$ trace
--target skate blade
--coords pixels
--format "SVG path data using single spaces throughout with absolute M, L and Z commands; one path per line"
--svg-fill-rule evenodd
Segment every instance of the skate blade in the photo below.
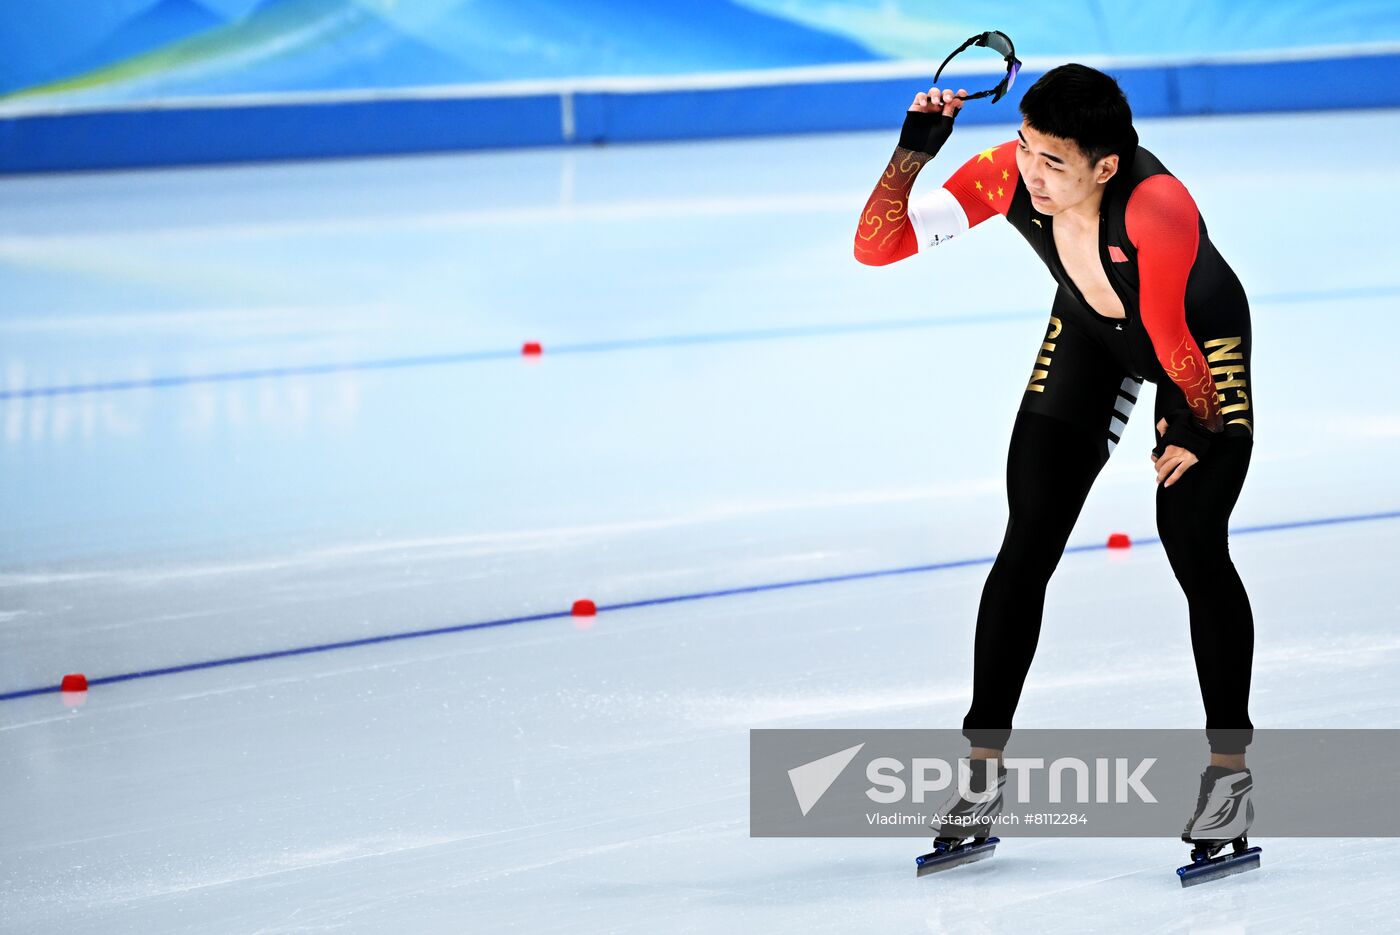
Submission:
M 1177 869 L 1183 887 L 1196 885 L 1259 868 L 1262 849 L 1255 845 L 1242 852 L 1197 861 L 1190 865 Z
M 921 877 L 965 864 L 978 861 L 993 856 L 999 837 L 989 837 L 983 841 L 970 843 L 945 851 L 936 851 L 916 857 L 916 877 Z

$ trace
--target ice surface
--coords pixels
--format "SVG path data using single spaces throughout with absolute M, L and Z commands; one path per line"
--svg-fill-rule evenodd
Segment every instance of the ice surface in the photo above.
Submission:
M 96 685 L 73 712 L 54 693 L 0 701 L 0 929 L 6 932 L 653 931 L 1273 932 L 1384 928 L 1400 915 L 1400 842 L 1265 840 L 1262 870 L 1182 892 L 1174 872 L 1186 849 L 1172 840 L 1006 840 L 993 860 L 915 881 L 918 840 L 769 840 L 748 838 L 747 730 L 762 727 L 956 727 L 968 702 L 976 600 L 1003 531 L 1005 440 L 1044 328 L 1052 282 L 1007 226 L 988 224 L 927 256 L 878 270 L 849 257 L 856 216 L 895 141 L 892 133 L 0 180 L 0 694 L 53 685 L 70 670 L 98 678 L 408 632 L 556 613 L 585 596 L 604 608 L 592 622 L 556 617 Z M 1252 599 L 1258 633 L 1251 712 L 1258 727 L 1400 727 L 1396 518 L 1251 529 L 1399 510 L 1400 405 L 1395 384 L 1400 112 L 1144 121 L 1142 138 L 1188 186 L 1252 299 L 1257 447 L 1233 524 L 1232 552 Z M 1051 583 L 1040 649 L 1018 712 L 1017 726 L 1194 727 L 1202 721 L 1182 598 L 1159 547 L 1144 543 L 1124 555 L 1069 553 Z M 1086 506 L 1071 544 L 1100 544 L 1113 530 L 1153 537 L 1150 401 L 1145 398 Z M 966 560 L 950 568 L 609 610 L 611 604 Z M 930 174 L 1007 137 L 1010 127 L 959 131 Z M 526 339 L 546 346 L 533 364 L 513 354 Z

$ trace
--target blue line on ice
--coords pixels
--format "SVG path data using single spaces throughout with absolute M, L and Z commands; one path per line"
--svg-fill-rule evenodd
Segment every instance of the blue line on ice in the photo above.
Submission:
M 507 618 L 313 645 L 89 679 L 88 686 L 95 686 L 268 660 L 403 640 L 566 618 L 572 616 L 569 610 Z M 667 596 L 598 606 L 598 613 L 786 589 L 942 570 L 993 563 L 994 556 L 744 586 L 726 589 Z M 1400 518 L 1400 510 L 1384 512 L 1310 519 L 1230 529 L 1231 535 L 1271 532 L 1292 529 Z M 59 692 L 58 684 L 45 687 L 0 693 L 0 702 Z M 1106 544 L 1068 546 L 1065 553 L 1079 553 L 1107 549 Z M 1154 536 L 1135 540 L 1136 546 L 1159 542 Z
M 322 363 L 42 387 L 16 387 L 0 390 L 0 401 L 144 389 L 156 389 L 212 383 L 449 365 L 518 358 L 522 354 L 518 348 L 511 348 Z M 654 348 L 709 344 L 740 343 L 797 338 L 998 323 L 1045 318 L 1045 310 L 846 323 L 626 339 L 545 346 L 543 351 L 551 357 L 566 354 L 620 352 Z M 1293 292 L 1255 296 L 1253 305 L 1378 298 L 1400 295 L 1400 285 Z

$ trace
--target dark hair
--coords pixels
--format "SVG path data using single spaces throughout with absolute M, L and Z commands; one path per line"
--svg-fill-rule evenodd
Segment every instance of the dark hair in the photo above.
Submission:
M 1093 165 L 1104 156 L 1116 153 L 1125 161 L 1130 158 L 1138 138 L 1132 126 L 1132 113 L 1127 98 L 1114 78 L 1095 69 L 1079 64 L 1072 63 L 1056 67 L 1047 72 L 1026 91 L 1019 105 L 1021 113 L 1031 127 L 1042 133 L 1073 141 Z

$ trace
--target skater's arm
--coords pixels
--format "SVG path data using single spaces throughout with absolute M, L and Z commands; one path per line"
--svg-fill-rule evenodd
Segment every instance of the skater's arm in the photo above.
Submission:
M 966 161 L 944 184 L 940 192 L 955 202 L 963 221 L 963 231 L 995 216 L 1006 216 L 1020 178 L 1015 152 L 1018 141 L 1014 139 L 982 151 Z
M 902 142 L 866 207 L 856 238 L 856 258 L 867 265 L 883 265 L 904 258 L 964 232 L 990 218 L 1007 214 L 1019 179 L 1014 139 L 981 152 L 970 158 L 936 190 L 911 197 L 909 193 L 916 176 L 932 155 L 906 148 Z M 906 121 L 906 136 L 910 136 L 909 123 L 923 116 L 911 112 Z M 920 130 L 916 123 L 913 136 Z
M 1126 210 L 1127 234 L 1138 253 L 1141 292 L 1140 303 L 1142 321 L 1164 370 L 1184 394 L 1192 418 L 1178 421 L 1167 441 L 1195 451 L 1192 435 L 1208 444 L 1209 434 L 1220 431 L 1222 424 L 1216 388 L 1205 357 L 1186 325 L 1185 300 L 1187 282 L 1199 248 L 1199 218 L 1196 205 L 1180 181 L 1168 175 L 1156 175 L 1142 181 L 1133 191 Z
M 937 153 L 951 133 L 954 119 L 963 102 L 949 90 L 941 93 L 935 88 L 928 94 L 920 92 L 907 112 L 898 146 L 862 211 L 854 242 L 854 256 L 862 264 L 878 266 L 895 262 L 917 253 L 923 236 L 930 231 L 943 231 L 942 236 L 951 236 L 961 219 L 963 231 L 968 226 L 952 198 L 938 199 L 936 195 L 911 200 L 911 191 L 919 172 Z
M 939 189 L 910 198 L 909 191 L 919 170 L 932 157 L 900 147 L 867 206 L 856 239 L 856 257 L 863 263 L 880 266 L 904 258 L 964 232 L 990 218 L 1006 214 L 1019 179 L 1012 140 L 970 158 Z
M 854 243 L 854 256 L 860 263 L 873 266 L 887 265 L 912 255 L 918 251 L 918 238 L 908 213 L 910 191 L 919 172 L 932 155 L 908 150 L 901 144 L 896 150 L 865 206 L 862 212 Z

